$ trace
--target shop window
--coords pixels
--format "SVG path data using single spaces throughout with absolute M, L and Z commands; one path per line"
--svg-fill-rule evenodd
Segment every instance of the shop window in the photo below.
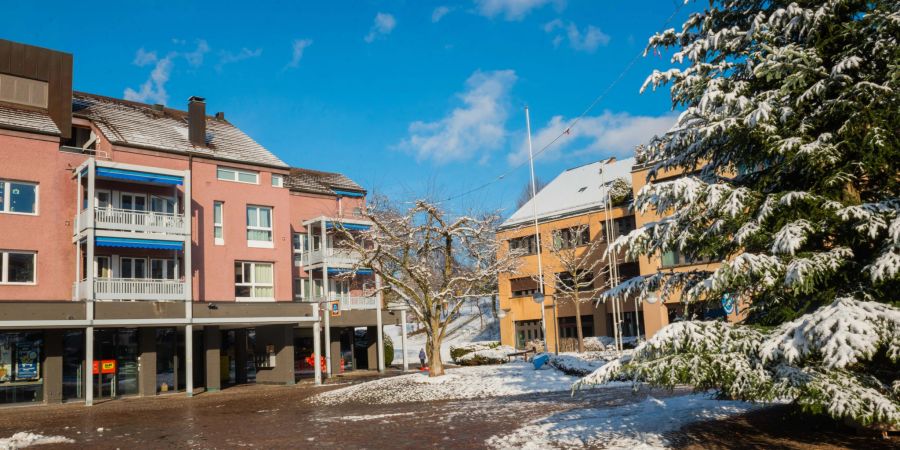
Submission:
M 43 334 L 39 332 L 0 332 L 0 404 L 19 403 L 35 403 L 43 401 L 42 368 L 41 362 L 43 354 Z

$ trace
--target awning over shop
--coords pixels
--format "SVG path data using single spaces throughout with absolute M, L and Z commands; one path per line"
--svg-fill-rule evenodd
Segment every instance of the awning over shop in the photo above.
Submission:
M 352 272 L 352 269 L 338 268 L 328 268 L 327 271 L 330 274 L 339 274 L 343 273 Z M 369 275 L 374 272 L 370 269 L 357 269 L 355 274 L 362 275 Z
M 158 240 L 148 239 L 124 238 L 115 237 L 97 236 L 95 242 L 97 246 L 111 247 L 132 248 L 170 250 L 183 251 L 183 242 L 179 241 Z
M 332 229 L 341 227 L 347 230 L 354 231 L 362 231 L 370 229 L 372 226 L 368 225 L 349 223 L 344 223 L 326 222 L 326 229 Z
M 132 181 L 170 185 L 183 185 L 183 177 L 130 170 L 106 167 L 97 167 L 96 171 L 96 175 L 100 177 L 119 179 Z
M 350 191 L 344 190 L 340 190 L 334 189 L 336 190 L 333 190 L 337 195 L 345 197 L 355 197 L 360 198 L 365 196 L 365 194 L 361 192 Z

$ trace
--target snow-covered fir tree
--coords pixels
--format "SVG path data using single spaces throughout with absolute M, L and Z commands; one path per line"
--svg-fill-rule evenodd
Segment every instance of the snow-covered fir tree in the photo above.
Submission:
M 616 240 L 614 247 L 632 254 L 653 256 L 674 249 L 692 258 L 711 258 L 722 262 L 713 269 L 677 273 L 666 271 L 632 279 L 606 293 L 606 297 L 678 296 L 688 307 L 719 301 L 726 294 L 750 303 L 747 319 L 740 325 L 687 320 L 669 325 L 628 356 L 585 378 L 581 383 L 596 383 L 615 378 L 630 378 L 668 387 L 686 382 L 700 389 L 715 389 L 730 398 L 764 401 L 783 398 L 817 412 L 877 429 L 900 429 L 900 143 L 900 1 L 858 0 L 804 1 L 715 0 L 703 12 L 692 14 L 679 30 L 670 29 L 650 38 L 647 52 L 674 48 L 673 69 L 653 72 L 643 89 L 670 87 L 674 106 L 685 109 L 672 129 L 643 148 L 640 157 L 651 166 L 650 181 L 662 170 L 681 170 L 686 176 L 667 182 L 650 183 L 637 194 L 634 208 L 664 217 Z

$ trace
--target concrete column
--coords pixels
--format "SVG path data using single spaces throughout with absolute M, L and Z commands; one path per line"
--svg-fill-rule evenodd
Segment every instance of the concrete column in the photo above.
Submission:
M 247 349 L 248 342 L 247 335 L 247 329 L 234 329 L 235 341 L 235 380 L 236 384 L 242 384 L 247 383 L 247 362 L 248 358 Z
M 321 344 L 320 339 L 321 330 L 319 321 L 315 321 L 313 327 L 313 336 L 314 358 L 313 368 L 314 370 L 314 379 L 316 385 L 321 385 L 322 381 L 321 372 L 321 368 L 319 363 L 320 355 L 320 348 Z M 313 304 L 312 307 L 318 307 L 318 304 Z
M 186 385 L 185 390 L 188 397 L 193 396 L 194 378 L 193 349 L 194 351 L 193 328 L 192 324 L 185 327 L 185 379 Z
M 331 342 L 328 346 L 329 352 L 333 355 L 335 355 L 329 368 L 330 374 L 339 374 L 341 369 L 340 365 L 341 353 L 341 341 L 340 343 L 341 328 L 337 328 L 335 334 L 326 333 L 327 339 Z
M 383 331 L 382 302 L 382 293 L 380 289 L 380 278 L 377 274 L 375 277 L 376 281 L 376 287 L 378 290 L 378 300 L 376 304 L 376 318 L 377 340 L 377 368 L 379 372 L 385 372 L 385 357 L 384 352 Z
M 221 388 L 220 363 L 221 333 L 218 326 L 206 326 L 203 331 L 204 337 L 205 358 L 206 372 L 206 392 L 212 392 L 219 391 Z
M 156 371 L 157 373 L 156 360 L 157 356 L 156 349 L 156 328 L 150 327 L 143 327 L 138 329 L 138 342 L 139 354 L 138 358 L 139 374 L 139 395 L 143 397 L 152 396 L 156 396 Z
M 406 309 L 400 311 L 401 319 L 402 332 L 401 337 L 402 359 L 402 363 L 403 371 L 408 371 L 409 369 L 408 365 L 407 348 L 407 328 Z
M 63 369 L 63 346 L 64 332 L 61 330 L 45 330 L 44 335 L 43 384 L 44 402 L 48 404 L 61 403 L 62 399 Z
M 330 320 L 331 312 L 330 301 L 325 303 L 327 309 L 323 312 L 324 322 L 324 339 L 326 344 L 325 349 L 326 371 L 326 377 L 330 378 L 334 372 L 332 365 L 332 349 L 330 344 L 331 342 L 331 331 Z M 327 294 L 326 298 L 331 298 Z M 327 285 L 325 288 L 327 293 Z
M 379 370 L 379 365 L 378 354 L 383 352 L 378 348 L 379 339 L 373 339 L 378 331 L 378 327 L 371 327 L 367 327 L 367 337 L 368 341 L 367 354 L 367 364 L 369 370 Z
M 289 325 L 272 325 L 256 328 L 256 344 L 255 349 L 258 357 L 265 356 L 270 367 L 260 367 L 257 372 L 257 383 L 294 385 L 294 360 L 293 337 L 293 327 Z M 273 349 L 273 354 L 268 353 L 269 348 Z
M 85 356 L 84 377 L 85 375 L 84 392 L 85 406 L 91 406 L 93 403 L 93 395 L 94 377 L 92 369 L 94 358 L 94 327 L 86 327 L 85 332 Z

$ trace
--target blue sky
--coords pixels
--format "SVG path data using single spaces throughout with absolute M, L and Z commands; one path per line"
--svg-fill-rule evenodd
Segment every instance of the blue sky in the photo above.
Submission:
M 675 10 L 676 0 L 620 2 L 593 0 L 478 0 L 454 1 L 374 0 L 311 2 L 219 2 L 42 2 L 39 7 L 25 1 L 4 5 L 5 14 L 18 20 L 7 22 L 0 37 L 74 53 L 76 90 L 185 108 L 189 95 L 206 96 L 209 114 L 218 111 L 288 163 L 300 167 L 343 172 L 367 188 L 403 199 L 429 194 L 443 199 L 498 177 L 523 161 L 524 105 L 530 106 L 535 149 L 541 148 L 609 86 Z M 639 95 L 639 88 L 652 69 L 669 67 L 668 55 L 652 55 L 641 59 L 570 133 L 537 161 L 537 176 L 548 181 L 564 169 L 610 156 L 627 156 L 633 146 L 666 129 L 674 119 L 667 90 Z M 527 164 L 491 186 L 450 202 L 450 209 L 503 208 L 510 215 L 528 176 Z M 680 10 L 668 27 L 678 27 L 694 4 Z

